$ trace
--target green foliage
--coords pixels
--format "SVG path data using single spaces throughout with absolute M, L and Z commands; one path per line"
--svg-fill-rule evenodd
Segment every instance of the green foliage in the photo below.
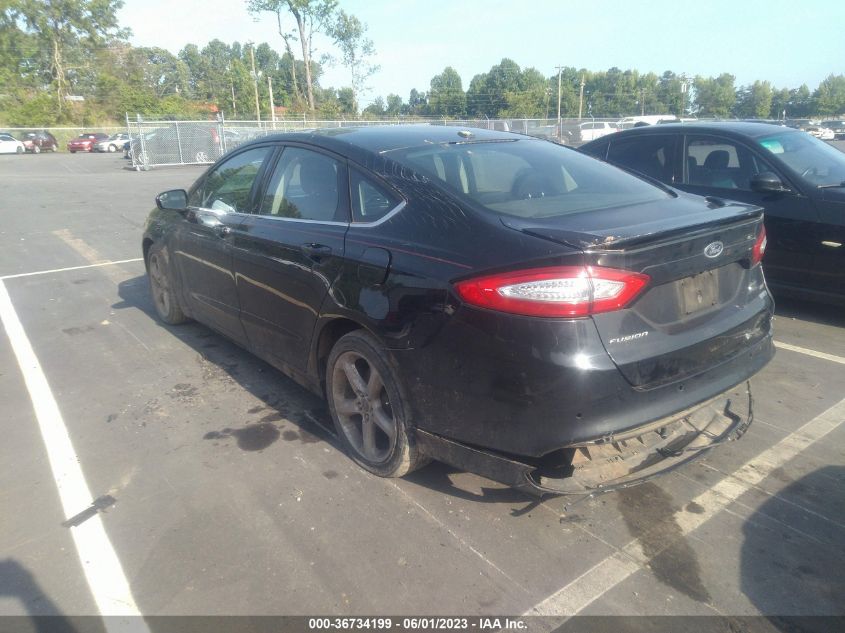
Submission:
M 845 75 L 835 75 L 831 74 L 826 79 L 822 81 L 817 90 L 815 95 L 816 105 L 815 109 L 818 114 L 823 115 L 832 116 L 841 113 L 845 113 Z
M 466 112 L 466 96 L 463 90 L 460 75 L 451 67 L 447 67 L 442 72 L 431 79 L 428 97 L 428 109 L 429 113 L 436 116 L 453 117 L 463 117 Z
M 735 76 L 724 73 L 715 78 L 696 76 L 694 83 L 699 116 L 706 117 L 729 117 L 736 101 Z

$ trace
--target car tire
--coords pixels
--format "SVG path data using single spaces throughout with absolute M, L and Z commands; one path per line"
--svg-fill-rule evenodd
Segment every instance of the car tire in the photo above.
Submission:
M 76 152 L 76 150 L 69 150 L 71 154 L 77 153 Z
M 41 150 L 39 146 L 38 145 L 34 145 L 32 151 L 35 155 L 36 154 L 40 153 Z
M 117 151 L 117 147 L 115 145 L 111 144 L 108 147 L 108 152 L 112 153 Z
M 189 320 L 181 309 L 175 290 L 168 260 L 163 249 L 154 245 L 149 249 L 147 266 L 151 295 L 156 312 L 162 321 L 171 325 L 183 324 Z
M 418 450 L 413 433 L 412 413 L 400 379 L 397 365 L 388 352 L 375 337 L 362 330 L 355 330 L 340 338 L 330 352 L 326 368 L 326 391 L 331 415 L 338 435 L 350 457 L 365 470 L 382 477 L 401 477 L 426 464 L 429 460 Z
M 19 154 L 23 154 L 25 151 L 25 149 L 21 147 L 17 147 L 16 149 L 16 153 Z

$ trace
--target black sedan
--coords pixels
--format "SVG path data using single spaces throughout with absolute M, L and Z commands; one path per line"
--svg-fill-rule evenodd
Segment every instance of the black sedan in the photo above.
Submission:
M 436 126 L 401 126 L 276 135 L 247 143 L 221 159 L 190 189 L 161 193 L 146 225 L 143 246 L 155 309 L 171 325 L 193 318 L 228 336 L 326 399 L 339 437 L 355 462 L 379 476 L 403 476 L 433 457 L 528 491 L 578 494 L 629 485 L 680 464 L 715 445 L 740 437 L 751 421 L 750 398 L 727 395 L 765 365 L 773 355 L 770 325 L 773 305 L 760 268 L 766 238 L 759 208 L 680 194 L 558 145 L 507 133 Z
M 756 123 L 680 124 L 630 130 L 586 144 L 578 149 L 587 154 L 651 177 L 679 189 L 700 195 L 731 199 L 764 207 L 769 247 L 765 267 L 768 282 L 774 291 L 814 300 L 845 304 L 845 153 L 801 131 L 779 126 Z

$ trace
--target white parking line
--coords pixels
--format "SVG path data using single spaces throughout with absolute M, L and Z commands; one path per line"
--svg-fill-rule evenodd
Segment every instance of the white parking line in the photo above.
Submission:
M 774 470 L 781 467 L 808 447 L 840 426 L 845 420 L 845 398 L 838 403 L 754 458 L 694 499 L 701 508 L 700 514 L 683 511 L 676 512 L 674 516 L 683 536 L 689 534 L 728 506 L 746 492 L 760 483 Z M 602 560 L 584 573 L 550 596 L 527 611 L 524 615 L 563 616 L 576 615 L 613 588 L 643 567 L 643 554 L 638 542 L 635 538 L 618 551 Z
M 0 276 L 0 281 L 19 278 L 56 273 L 70 271 L 108 266 L 121 264 L 138 262 L 143 261 L 143 258 L 132 258 L 123 260 L 107 261 L 91 264 L 62 268 L 15 274 Z
M 65 424 L 48 382 L 15 310 L 5 284 L 0 280 L 0 317 L 25 381 L 48 457 L 50 466 L 66 518 L 72 517 L 89 507 L 94 499 L 86 481 Z M 128 582 L 116 553 L 105 531 L 99 514 L 95 516 L 70 529 L 87 582 L 100 613 L 105 616 L 125 616 L 116 619 L 108 618 L 103 620 L 107 630 L 124 631 L 128 628 L 139 633 L 150 633 L 141 618 L 130 617 L 141 615 L 132 595 Z
M 841 364 L 845 364 L 845 357 L 838 356 L 801 347 L 778 341 L 775 341 L 775 346 L 779 348 L 811 356 L 822 359 Z

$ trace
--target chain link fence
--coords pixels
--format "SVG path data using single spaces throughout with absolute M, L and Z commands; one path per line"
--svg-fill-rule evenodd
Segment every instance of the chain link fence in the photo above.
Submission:
M 409 124 L 420 125 L 444 125 L 518 133 L 569 145 L 578 145 L 615 131 L 624 125 L 616 119 L 483 119 L 441 119 L 341 120 L 327 120 L 291 119 L 275 121 L 226 121 L 222 119 L 215 121 L 148 121 L 140 119 L 133 121 L 127 118 L 127 130 L 129 134 L 128 155 L 135 170 L 144 170 L 158 166 L 201 164 L 210 164 L 242 143 L 271 134 L 315 129 Z

